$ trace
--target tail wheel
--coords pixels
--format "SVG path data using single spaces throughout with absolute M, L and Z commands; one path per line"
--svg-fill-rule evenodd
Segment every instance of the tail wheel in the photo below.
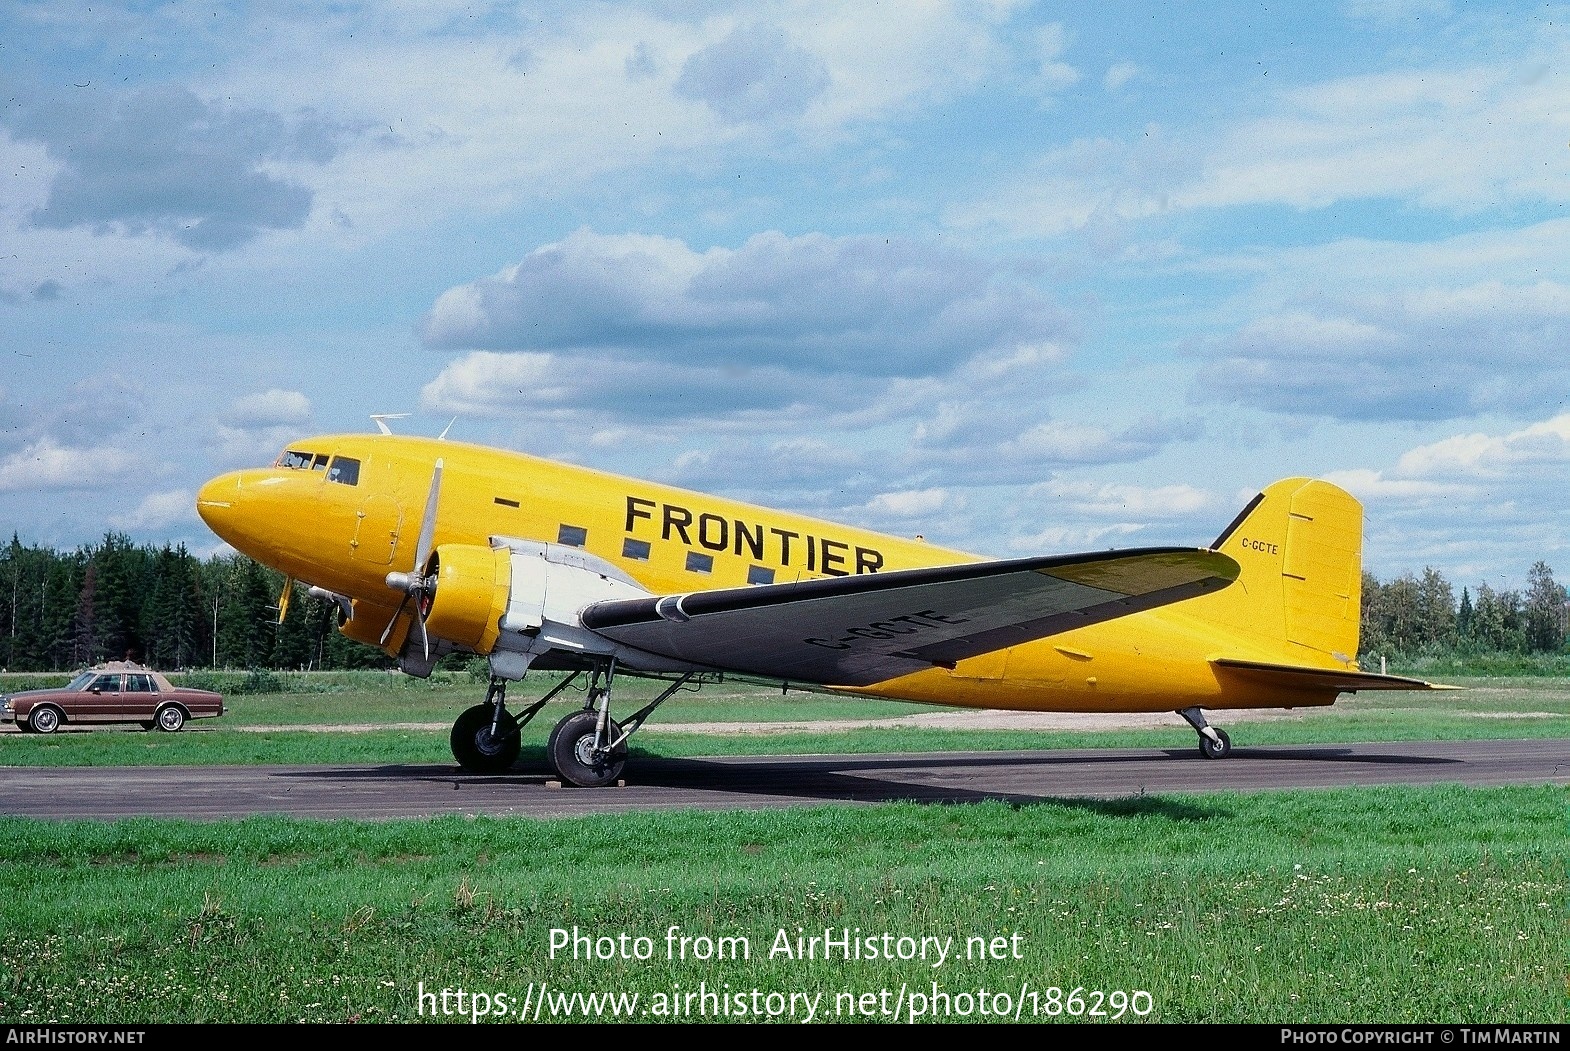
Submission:
M 601 787 L 616 782 L 624 768 L 627 756 L 626 743 L 622 742 L 612 749 L 596 748 L 596 730 L 600 713 L 585 708 L 567 716 L 556 726 L 551 735 L 548 751 L 550 762 L 563 779 L 581 787 Z M 622 735 L 621 727 L 613 720 L 607 720 L 605 742 L 615 741 Z
M 454 723 L 450 738 L 450 746 L 455 759 L 464 770 L 477 773 L 499 773 L 508 770 L 517 759 L 520 749 L 519 727 L 515 719 L 504 710 L 496 721 L 494 705 L 480 704 L 465 710 Z
M 1206 735 L 1201 733 L 1199 737 L 1199 747 L 1203 756 L 1208 759 L 1219 759 L 1226 758 L 1230 753 L 1232 748 L 1229 736 L 1225 731 L 1218 728 L 1213 728 L 1218 740 L 1213 741 Z

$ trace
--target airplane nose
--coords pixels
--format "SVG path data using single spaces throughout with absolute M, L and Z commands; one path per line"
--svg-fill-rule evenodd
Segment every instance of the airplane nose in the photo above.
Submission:
M 237 521 L 242 488 L 240 472 L 233 472 L 214 479 L 203 485 L 197 496 L 196 507 L 199 515 L 214 533 L 232 544 L 234 528 Z

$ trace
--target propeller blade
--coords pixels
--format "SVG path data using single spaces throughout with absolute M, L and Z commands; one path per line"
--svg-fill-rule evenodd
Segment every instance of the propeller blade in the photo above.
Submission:
M 382 634 L 379 640 L 379 645 L 385 646 L 405 608 L 409 599 L 407 592 Z
M 292 577 L 285 578 L 279 600 L 277 622 L 278 626 L 283 624 L 290 604 L 294 582 Z
M 435 463 L 432 479 L 418 538 L 415 561 L 413 572 L 418 576 L 424 573 L 426 564 L 431 554 L 444 464 L 444 460 L 439 458 Z

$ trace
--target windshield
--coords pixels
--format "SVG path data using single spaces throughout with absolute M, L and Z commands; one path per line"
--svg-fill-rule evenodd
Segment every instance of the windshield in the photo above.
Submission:
M 91 671 L 84 671 L 74 678 L 65 689 L 72 691 L 80 691 L 86 688 L 89 683 L 94 679 L 95 673 Z

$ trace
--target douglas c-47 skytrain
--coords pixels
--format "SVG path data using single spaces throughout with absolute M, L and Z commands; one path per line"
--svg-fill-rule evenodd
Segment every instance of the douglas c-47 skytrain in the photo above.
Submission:
M 1267 486 L 1207 548 L 1151 548 L 998 560 L 511 452 L 442 440 L 380 433 L 327 435 L 291 443 L 272 467 L 225 474 L 203 486 L 196 505 L 204 521 L 231 546 L 337 604 L 343 634 L 385 649 L 408 674 L 427 676 L 440 655 L 457 651 L 487 657 L 492 678 L 486 700 L 459 715 L 451 735 L 454 757 L 468 771 L 505 771 L 519 755 L 519 731 L 572 677 L 515 715 L 506 707 L 506 685 L 532 668 L 589 674 L 587 704 L 558 722 L 547 743 L 549 761 L 565 780 L 585 787 L 612 783 L 623 771 L 628 737 L 681 686 L 721 676 L 958 707 L 1067 712 L 1177 712 L 1196 729 L 1202 754 L 1219 760 L 1231 751 L 1227 733 L 1208 724 L 1203 710 L 1330 705 L 1343 691 L 1435 688 L 1425 682 L 1358 670 L 1362 511 L 1355 498 L 1327 482 L 1293 477 Z M 612 716 L 613 680 L 627 673 L 670 681 L 656 701 L 620 720 Z

